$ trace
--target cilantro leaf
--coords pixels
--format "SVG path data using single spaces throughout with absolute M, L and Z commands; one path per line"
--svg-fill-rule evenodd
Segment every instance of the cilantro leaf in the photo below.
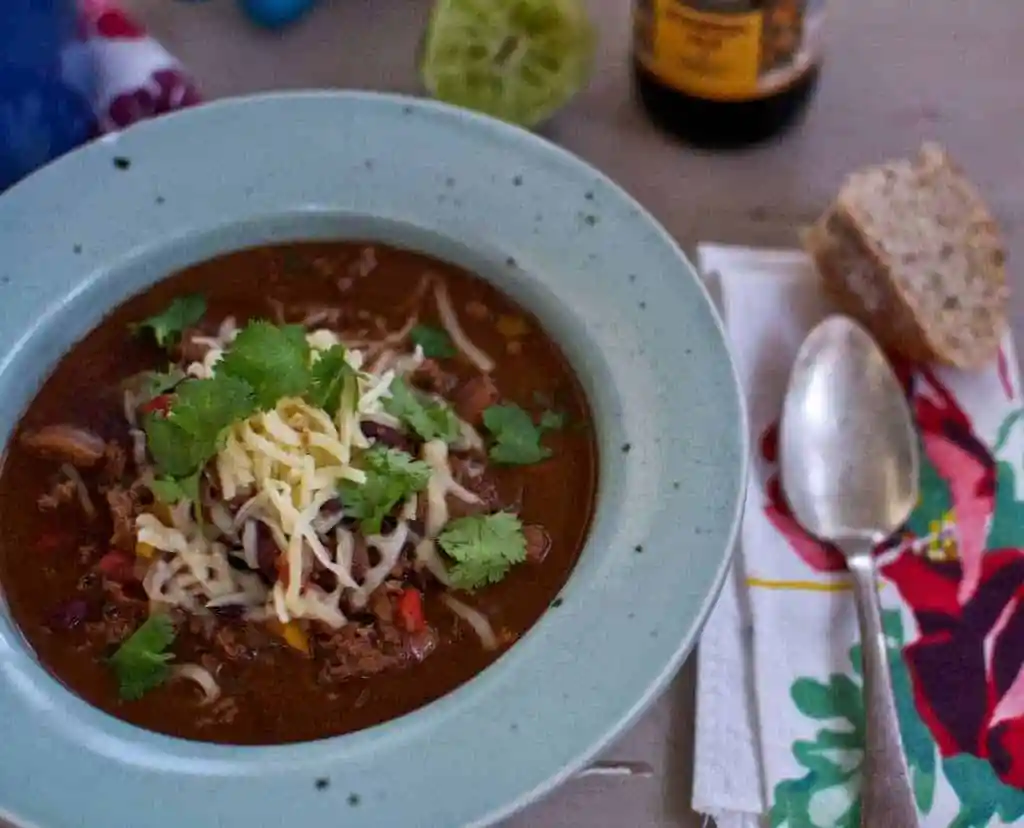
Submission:
M 497 583 L 506 576 L 512 565 L 523 562 L 526 558 L 526 541 L 520 520 L 513 514 L 506 512 L 500 512 L 488 515 L 473 515 L 460 518 L 450 522 L 438 538 L 438 543 L 447 555 L 457 563 L 448 571 L 454 585 L 465 590 L 473 590 L 489 584 Z
M 542 415 L 539 424 L 539 428 L 543 430 L 559 430 L 564 427 L 566 419 L 566 414 L 560 411 L 546 410 Z
M 157 499 L 168 504 L 174 504 L 182 500 L 188 500 L 198 504 L 200 499 L 199 487 L 201 471 L 197 471 L 189 476 L 178 478 L 166 477 L 154 479 L 149 486 L 150 490 Z
M 277 326 L 265 321 L 254 321 L 243 328 L 217 366 L 215 374 L 233 377 L 247 382 L 253 390 L 258 408 L 262 410 L 273 408 L 282 397 L 302 396 L 310 386 L 310 350 L 303 327 L 297 325 Z
M 396 449 L 373 446 L 362 455 L 361 466 L 366 474 L 366 481 L 361 484 L 346 480 L 339 486 L 339 495 L 347 514 L 361 522 L 361 530 L 364 535 L 380 534 L 383 520 L 399 503 L 411 495 L 425 489 L 430 477 L 430 468 L 426 463 L 416 460 L 406 452 Z
M 145 418 L 143 422 L 148 450 L 162 474 L 175 478 L 188 476 L 209 458 L 209 446 L 198 444 L 195 438 L 168 417 L 156 413 Z
M 176 298 L 164 312 L 151 317 L 136 325 L 131 329 L 135 332 L 145 329 L 151 330 L 158 345 L 162 347 L 167 347 L 174 344 L 186 329 L 198 323 L 206 313 L 206 299 L 200 295 L 189 296 Z
M 494 442 L 489 452 L 489 457 L 497 463 L 508 465 L 526 465 L 540 462 L 551 456 L 551 450 L 540 443 L 544 430 L 556 427 L 553 414 L 545 415 L 547 422 L 542 418 L 540 426 L 535 425 L 529 414 L 522 408 L 515 404 L 491 406 L 485 410 L 483 416 L 484 425 L 492 435 Z
M 425 357 L 429 358 L 444 359 L 456 356 L 457 351 L 448 334 L 445 330 L 426 325 L 420 324 L 413 327 L 409 334 L 412 344 L 420 346 Z
M 357 373 L 345 359 L 346 349 L 339 344 L 322 353 L 311 369 L 311 382 L 306 396 L 312 404 L 323 409 L 333 416 L 339 410 L 345 390 L 350 388 L 353 405 L 355 401 L 355 385 L 357 378 Z
M 458 420 L 454 413 L 446 404 L 432 400 L 415 392 L 401 378 L 396 378 L 390 385 L 391 397 L 384 400 L 384 410 L 402 421 L 424 440 L 440 439 L 447 443 L 453 442 L 459 438 L 461 431 Z
M 109 660 L 118 681 L 120 697 L 125 700 L 134 700 L 163 683 L 169 678 L 171 669 L 167 662 L 173 658 L 173 654 L 165 652 L 173 642 L 175 637 L 174 626 L 167 615 L 156 614 L 151 616 L 129 637 L 119 647 Z
M 236 421 L 244 419 L 255 412 L 253 389 L 244 381 L 228 375 L 217 374 L 209 379 L 188 379 L 179 386 L 169 416 L 172 421 L 199 441 L 216 443 L 222 431 Z

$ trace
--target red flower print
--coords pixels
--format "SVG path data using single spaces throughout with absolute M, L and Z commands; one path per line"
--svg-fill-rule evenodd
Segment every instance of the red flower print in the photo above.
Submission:
M 145 30 L 118 7 L 104 0 L 84 0 L 81 4 L 81 13 L 91 32 L 102 37 L 113 39 L 138 39 L 145 36 Z
M 961 601 L 966 600 L 979 583 L 987 533 L 994 507 L 996 486 L 996 463 L 988 448 L 974 433 L 970 421 L 955 399 L 930 370 L 919 373 L 920 381 L 913 392 L 912 401 L 924 452 L 941 479 L 947 484 L 957 525 L 959 553 L 964 568 L 959 587 Z
M 116 97 L 108 106 L 108 119 L 114 128 L 123 128 L 144 119 L 199 103 L 201 98 L 191 81 L 179 71 L 171 69 L 163 69 L 153 73 L 148 84 L 129 93 L 124 93 Z
M 935 561 L 906 550 L 884 567 L 884 575 L 892 580 L 917 620 L 921 636 L 904 649 L 904 658 L 911 674 L 916 706 L 945 757 L 966 753 L 987 760 L 1005 784 L 1024 789 L 1024 551 L 1017 549 L 990 550 L 981 558 L 976 588 L 961 602 L 963 569 L 960 561 Z

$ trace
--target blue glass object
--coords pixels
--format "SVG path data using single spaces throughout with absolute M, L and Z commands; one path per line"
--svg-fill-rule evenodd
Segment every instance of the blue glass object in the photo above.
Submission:
M 90 139 L 96 132 L 95 117 L 90 104 L 95 88 L 95 69 L 88 48 L 77 38 L 78 14 L 75 0 L 0 0 L 0 171 L 0 191 L 37 168 Z
M 239 0 L 241 7 L 250 20 L 260 26 L 271 30 L 282 28 L 295 22 L 303 16 L 316 5 L 317 0 Z

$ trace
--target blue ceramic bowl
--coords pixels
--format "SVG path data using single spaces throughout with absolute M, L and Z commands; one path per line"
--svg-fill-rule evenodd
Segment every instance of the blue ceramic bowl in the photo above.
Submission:
M 88 51 L 76 38 L 78 20 L 76 0 L 3 0 L 0 16 L 0 191 L 42 165 L 87 141 L 95 133 L 95 120 L 91 106 L 96 80 L 92 60 Z
M 666 232 L 628 195 L 587 164 L 527 132 L 443 105 L 400 97 L 352 93 L 308 93 L 251 98 L 212 104 L 136 126 L 65 157 L 0 196 L 0 439 L 6 438 L 43 377 L 64 352 L 118 302 L 180 267 L 242 246 L 295 239 L 372 237 L 452 261 L 490 280 L 534 312 L 568 355 L 590 398 L 601 448 L 597 512 L 587 544 L 558 604 L 497 663 L 451 694 L 409 715 L 358 733 L 306 744 L 250 748 L 193 743 L 141 730 L 90 707 L 48 676 L 4 612 L 0 614 L 0 811 L 39 828 L 212 828 L 216 826 L 335 828 L 451 828 L 492 823 L 566 779 L 635 719 L 667 683 L 692 647 L 721 585 L 738 529 L 747 458 L 744 407 L 719 320 L 692 267 Z

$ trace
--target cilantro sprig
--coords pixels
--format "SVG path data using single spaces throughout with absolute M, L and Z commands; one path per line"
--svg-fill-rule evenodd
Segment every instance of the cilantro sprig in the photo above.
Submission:
M 195 325 L 202 319 L 206 312 L 207 306 L 205 298 L 200 295 L 191 295 L 174 299 L 166 310 L 143 321 L 132 327 L 134 332 L 145 330 L 151 331 L 158 345 L 165 348 L 175 344 L 186 329 Z
M 488 456 L 496 463 L 506 465 L 527 465 L 540 462 L 551 456 L 551 450 L 540 442 L 545 432 L 561 428 L 564 424 L 564 415 L 549 411 L 543 414 L 539 423 L 535 424 L 529 413 L 515 403 L 488 407 L 483 414 L 483 421 L 493 440 Z
M 384 401 L 385 410 L 403 422 L 425 441 L 440 439 L 447 443 L 451 443 L 458 439 L 461 432 L 458 419 L 450 407 L 415 391 L 399 377 L 390 384 L 391 397 Z
M 356 402 L 358 372 L 346 361 L 346 349 L 340 345 L 336 345 L 321 354 L 310 370 L 310 386 L 306 395 L 311 403 L 323 409 L 333 417 L 344 403 L 349 407 L 354 407 Z
M 436 359 L 447 359 L 456 356 L 457 351 L 447 332 L 442 329 L 423 324 L 418 324 L 412 328 L 409 334 L 410 341 L 421 348 L 425 357 Z
M 365 535 L 379 534 L 385 517 L 402 501 L 426 488 L 430 477 L 430 468 L 426 463 L 416 460 L 406 452 L 397 449 L 374 446 L 362 455 L 360 465 L 366 476 L 365 482 L 361 484 L 346 480 L 339 486 L 339 496 L 347 514 L 360 522 L 361 531 Z
M 170 677 L 171 669 L 168 663 L 174 655 L 165 651 L 173 644 L 175 636 L 174 627 L 167 615 L 154 613 L 135 632 L 122 643 L 109 660 L 118 682 L 120 697 L 124 700 L 135 700 L 162 684 Z
M 454 586 L 465 590 L 472 590 L 501 581 L 513 566 L 526 560 L 526 541 L 520 520 L 513 514 L 506 512 L 499 512 L 488 515 L 471 515 L 452 521 L 438 537 L 438 543 L 444 551 L 456 564 L 448 571 Z

